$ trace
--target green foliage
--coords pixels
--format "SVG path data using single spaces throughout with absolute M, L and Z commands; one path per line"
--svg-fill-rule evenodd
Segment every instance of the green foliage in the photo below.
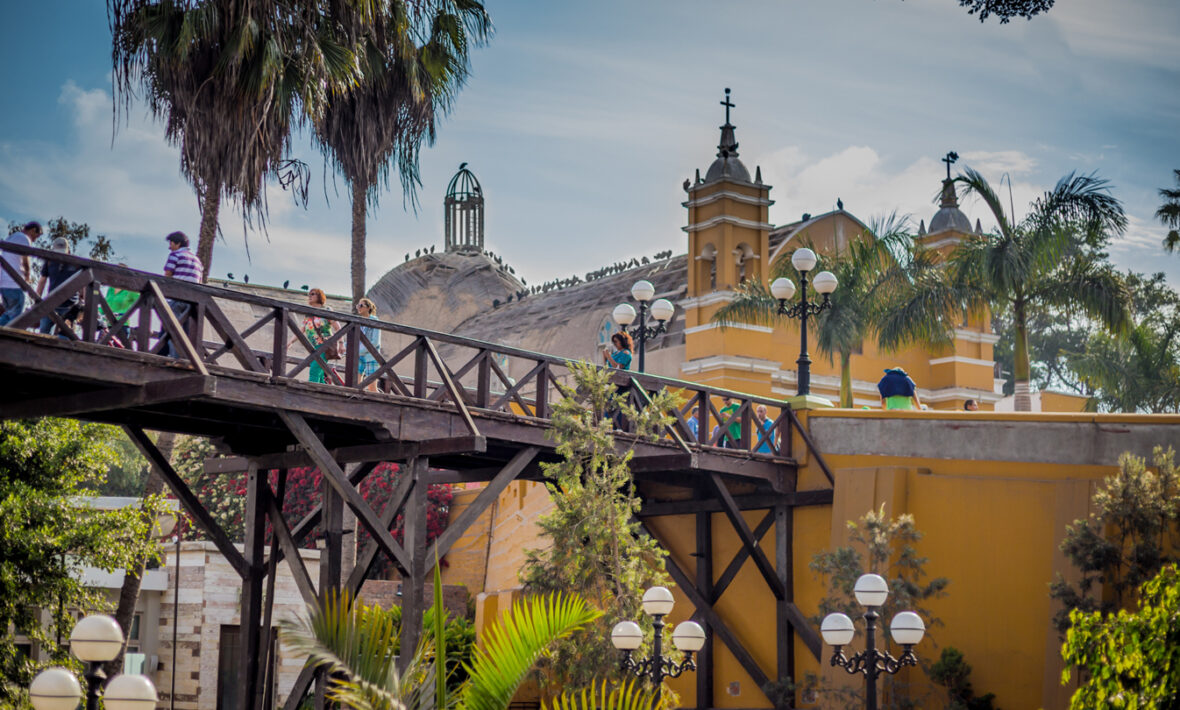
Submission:
M 659 695 L 643 686 L 637 679 L 631 679 L 620 685 L 613 685 L 605 681 L 597 682 L 579 692 L 565 693 L 549 702 L 543 702 L 542 707 L 546 710 L 662 710 L 667 707 Z
M 1165 251 L 1174 252 L 1180 247 L 1180 169 L 1173 170 L 1175 181 L 1177 185 L 1177 189 L 1161 188 L 1158 193 L 1164 201 L 1155 215 L 1169 230 L 1163 241 Z
M 952 646 L 944 648 L 938 661 L 930 667 L 929 676 L 936 683 L 947 688 L 947 710 L 995 710 L 993 703 L 996 694 L 989 693 L 976 698 L 969 676 L 972 670 L 961 652 Z
M 1012 18 L 1024 18 L 1030 20 L 1034 17 L 1049 10 L 1053 7 L 1055 0 L 959 0 L 960 6 L 968 8 L 968 14 L 978 14 L 981 24 L 990 16 L 995 15 L 1002 24 L 1008 23 Z
M 914 611 L 922 617 L 928 629 L 943 625 L 923 604 L 928 600 L 943 597 L 949 580 L 942 577 L 928 579 L 925 569 L 927 558 L 918 555 L 916 544 L 923 538 L 911 515 L 904 514 L 896 518 L 888 518 L 883 503 L 879 510 L 867 512 L 859 521 L 847 521 L 852 545 L 816 554 L 808 567 L 822 579 L 828 594 L 820 601 L 818 614 L 811 618 L 817 629 L 825 615 L 835 612 L 843 613 L 855 620 L 861 619 L 865 610 L 856 600 L 853 591 L 857 578 L 866 573 L 879 574 L 888 581 L 889 593 L 886 603 L 877 609 L 882 630 L 899 611 Z M 896 676 L 886 675 L 882 678 L 881 708 L 913 708 L 910 690 Z M 817 688 L 817 692 L 852 707 L 863 703 L 863 688 L 858 685 L 853 688 Z M 902 654 L 886 633 L 878 633 L 878 647 L 889 650 L 896 657 Z M 856 623 L 856 636 L 863 635 L 864 622 Z M 807 682 L 813 686 L 819 680 L 812 676 Z M 923 644 L 928 648 L 931 644 L 928 634 Z M 913 650 L 920 655 L 922 646 Z
M 69 241 L 72 254 L 83 256 L 99 261 L 112 262 L 116 260 L 117 255 L 109 238 L 101 234 L 92 234 L 88 224 L 67 221 L 62 215 L 47 222 L 43 233 L 33 244 L 37 248 L 49 249 L 55 238 L 62 237 Z M 24 225 L 10 221 L 8 225 L 8 233 L 19 230 Z
M 138 497 L 143 495 L 151 466 L 121 429 L 113 429 L 109 444 L 114 454 L 114 459 L 105 477 L 93 484 L 88 484 L 86 489 L 93 490 L 93 495 L 106 496 Z
M 1062 675 L 1062 684 L 1069 684 L 1074 669 L 1078 670 L 1080 683 L 1070 702 L 1070 710 L 1081 710 L 1100 707 L 1133 710 L 1177 707 L 1180 702 L 1180 570 L 1173 564 L 1164 567 L 1140 589 L 1138 611 L 1120 610 L 1116 613 L 1075 610 L 1070 617 L 1071 624 L 1062 651 L 1067 666 Z
M 471 663 L 463 664 L 468 676 L 456 692 L 439 701 L 429 660 L 434 653 L 433 633 L 425 635 L 405 673 L 398 674 L 396 666 L 398 627 L 391 613 L 351 603 L 348 598 L 330 597 L 324 604 L 310 610 L 309 619 L 280 621 L 283 643 L 297 653 L 306 653 L 310 664 L 325 668 L 333 675 L 328 697 L 346 706 L 363 710 L 392 710 L 406 707 L 424 710 L 453 707 L 474 710 L 505 710 L 530 668 L 543 656 L 554 641 L 566 637 L 600 615 L 578 596 L 555 594 L 533 597 L 518 603 L 485 633 L 483 647 L 474 649 Z M 427 619 L 424 628 L 437 628 Z
M 554 508 L 537 522 L 547 547 L 529 551 L 521 577 L 527 591 L 534 593 L 575 592 L 605 613 L 598 621 L 556 647 L 542 667 L 541 682 L 560 689 L 577 690 L 588 687 L 595 678 L 618 678 L 618 657 L 609 640 L 611 626 L 625 619 L 651 624 L 640 608 L 643 590 L 668 579 L 663 567 L 665 552 L 654 539 L 642 535 L 635 517 L 641 505 L 628 467 L 634 451 L 619 449 L 611 418 L 602 414 L 618 410 L 639 438 L 652 437 L 668 426 L 676 399 L 664 390 L 651 397 L 651 405 L 639 410 L 624 401 L 610 380 L 613 371 L 583 363 L 571 365 L 575 387 L 554 407 L 551 434 L 562 461 L 542 464 Z
M 1066 632 L 1074 611 L 1112 613 L 1126 606 L 1139 586 L 1156 574 L 1163 565 L 1175 561 L 1180 538 L 1180 475 L 1173 450 L 1156 447 L 1153 453 L 1154 471 L 1147 468 L 1145 460 L 1125 452 L 1120 458 L 1120 471 L 1106 479 L 1093 498 L 1094 513 L 1087 519 L 1077 520 L 1069 527 L 1060 548 L 1082 575 L 1075 585 L 1059 577 L 1051 586 L 1050 596 L 1063 604 L 1053 619 L 1059 631 Z
M 96 487 L 117 457 L 111 445 L 113 428 L 76 422 L 75 420 L 48 419 L 0 421 L 0 519 L 6 522 L 0 529 L 0 705 L 12 701 L 31 680 L 35 669 L 14 647 L 13 634 L 19 631 L 39 643 L 55 663 L 69 663 L 68 655 L 54 643 L 58 633 L 67 638 L 74 622 L 70 610 L 89 612 L 106 608 L 101 592 L 85 588 L 77 578 L 77 571 L 86 566 L 111 571 L 122 569 L 143 558 L 156 559 L 155 545 L 149 542 L 149 520 L 160 506 L 157 498 L 145 501 L 148 520 L 134 507 L 113 511 L 97 510 L 78 501 Z M 41 610 L 49 612 L 50 624 L 42 627 Z

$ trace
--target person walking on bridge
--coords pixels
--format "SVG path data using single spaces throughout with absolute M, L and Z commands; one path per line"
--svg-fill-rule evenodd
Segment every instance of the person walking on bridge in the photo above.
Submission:
M 0 326 L 4 326 L 16 318 L 24 311 L 25 301 L 25 293 L 8 269 L 0 265 Z M 43 231 L 41 225 L 35 221 L 30 221 L 21 230 L 15 231 L 7 237 L 7 242 L 24 246 L 31 246 L 33 241 L 40 237 Z M 32 275 L 28 256 L 5 251 L 0 256 L 12 270 L 18 273 L 27 283 Z
M 176 231 L 166 237 L 170 253 L 166 261 L 163 272 L 164 276 L 194 283 L 202 283 L 203 267 L 201 259 L 189 249 L 189 239 L 183 231 Z M 190 303 L 176 299 L 168 299 L 168 303 L 179 322 L 183 323 L 191 308 Z M 179 357 L 179 353 L 170 336 L 166 334 L 161 339 L 164 345 L 164 355 L 175 358 Z

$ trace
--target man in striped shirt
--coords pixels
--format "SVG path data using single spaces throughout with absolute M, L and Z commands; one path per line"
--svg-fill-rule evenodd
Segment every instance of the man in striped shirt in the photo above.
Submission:
M 189 250 L 189 239 L 182 231 L 172 232 L 167 237 L 170 253 L 164 268 L 164 275 L 170 277 L 198 283 L 203 283 L 203 264 L 197 256 Z
M 164 276 L 201 284 L 203 280 L 203 266 L 201 261 L 189 248 L 189 239 L 182 231 L 176 231 L 166 237 L 170 253 L 164 267 Z M 181 325 L 191 309 L 190 303 L 169 298 L 168 303 Z M 170 335 L 165 334 L 161 339 L 163 346 L 163 354 L 175 358 L 181 356 Z

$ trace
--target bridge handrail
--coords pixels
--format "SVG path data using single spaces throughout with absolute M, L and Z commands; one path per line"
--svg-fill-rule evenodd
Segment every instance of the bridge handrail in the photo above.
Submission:
M 328 310 L 206 284 L 198 284 L 59 252 L 0 241 L 0 250 L 78 267 L 81 271 L 43 299 L 1 258 L 0 265 L 33 298 L 34 306 L 9 326 L 24 328 L 43 315 L 64 326 L 56 307 L 77 292 L 83 294 L 82 335 L 60 329 L 71 339 L 108 344 L 112 334 L 102 335 L 99 319 L 130 328 L 132 313 L 149 314 L 137 319 L 131 344 L 149 352 L 161 352 L 163 339 L 150 332 L 153 318 L 162 322 L 171 339 L 183 345 L 198 370 L 232 354 L 244 368 L 279 378 L 294 378 L 315 361 L 341 385 L 360 390 L 375 382 L 382 391 L 439 401 L 448 399 L 466 415 L 467 407 L 501 409 L 516 406 L 521 414 L 548 418 L 554 369 L 568 369 L 572 359 L 397 323 Z M 688 399 L 678 411 L 667 435 L 684 445 L 729 446 L 746 450 L 768 448 L 771 455 L 790 456 L 791 428 L 803 429 L 783 401 L 656 375 L 619 372 L 613 378 L 636 406 L 643 406 L 647 393 L 663 388 L 682 392 Z M 324 346 L 310 349 L 295 316 L 314 316 L 334 321 L 340 327 L 328 342 L 345 346 L 344 374 L 323 356 Z M 100 295 L 101 286 L 113 286 L 142 294 L 139 299 L 118 322 L 104 298 L 87 298 L 86 294 Z M 267 312 L 243 330 L 233 325 L 217 303 L 229 301 L 264 308 Z M 410 344 L 388 358 L 361 334 L 362 326 L 413 340 Z M 515 380 L 495 362 L 494 355 L 532 362 L 526 374 Z M 363 379 L 357 374 L 359 354 L 364 349 L 379 362 L 378 376 Z M 195 305 L 177 321 L 166 304 L 156 303 L 153 294 Z M 272 350 L 256 350 L 245 342 L 271 325 Z M 453 368 L 437 350 L 441 344 L 452 356 L 457 348 L 472 350 L 476 353 Z M 763 405 L 776 414 L 770 426 L 754 427 L 756 406 Z M 413 355 L 414 377 L 399 375 L 394 368 Z M 723 415 L 715 400 L 732 397 L 738 408 Z M 686 417 L 696 410 L 700 436 L 693 436 Z M 291 336 L 306 355 L 288 355 L 287 336 Z M 460 381 L 475 371 L 480 382 L 474 388 Z M 206 325 L 218 332 L 219 342 L 203 337 Z M 434 364 L 438 378 L 428 378 L 429 365 Z M 279 319 L 287 319 L 277 334 L 273 329 Z M 497 379 L 504 389 L 493 391 L 490 384 Z M 737 442 L 727 436 L 736 428 Z M 286 369 L 292 360 L 297 367 Z

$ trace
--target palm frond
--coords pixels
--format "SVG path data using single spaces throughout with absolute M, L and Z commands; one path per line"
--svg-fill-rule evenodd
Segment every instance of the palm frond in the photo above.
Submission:
M 1109 264 L 1090 259 L 1079 260 L 1056 272 L 1041 284 L 1041 290 L 1031 295 L 1044 304 L 1064 308 L 1077 307 L 1111 331 L 1118 333 L 1126 332 L 1131 327 L 1131 295 L 1124 281 Z
M 568 636 L 600 616 L 600 612 L 592 608 L 581 597 L 559 594 L 531 597 L 514 605 L 502 619 L 487 630 L 483 637 L 483 647 L 476 649 L 472 662 L 467 668 L 469 679 L 461 692 L 461 704 L 467 710 L 505 710 L 527 673 L 554 641 Z
M 600 681 L 577 693 L 565 693 L 542 704 L 543 710 L 664 710 L 666 705 L 660 694 L 643 687 L 637 679 L 629 679 L 621 685 L 613 686 L 606 681 Z
M 983 175 L 972 168 L 967 167 L 962 175 L 954 178 L 955 182 L 965 186 L 964 197 L 973 194 L 981 198 L 990 210 L 997 223 L 1000 236 L 1007 238 L 1011 235 L 1013 230 L 1012 225 L 1015 217 L 1006 214 L 1000 199 Z
M 723 329 L 730 325 L 740 323 L 773 326 L 786 320 L 782 315 L 778 314 L 778 301 L 772 295 L 768 287 L 757 280 L 751 279 L 737 286 L 734 299 L 717 310 L 712 317 L 712 322 L 719 323 Z

